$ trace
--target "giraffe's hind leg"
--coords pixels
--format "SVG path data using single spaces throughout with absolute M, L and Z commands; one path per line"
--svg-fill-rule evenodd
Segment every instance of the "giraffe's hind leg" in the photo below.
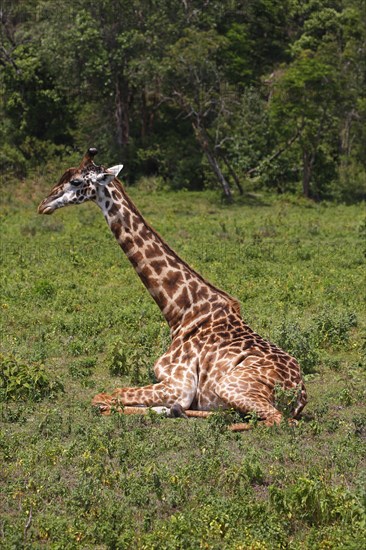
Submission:
M 245 395 L 240 399 L 232 399 L 228 398 L 227 403 L 229 407 L 233 408 L 239 412 L 244 414 L 251 413 L 256 413 L 261 420 L 263 420 L 266 426 L 271 426 L 275 424 L 280 424 L 282 417 L 282 413 L 272 405 L 268 399 L 256 395 L 250 394 Z
M 280 423 L 282 419 L 282 413 L 273 406 L 272 393 L 267 386 L 260 384 L 259 387 L 254 389 L 250 384 L 235 377 L 237 376 L 229 375 L 224 377 L 220 381 L 219 386 L 216 390 L 217 395 L 225 402 L 228 407 L 232 408 L 243 414 L 252 413 L 256 413 L 260 419 L 262 419 L 267 426 L 271 426 Z

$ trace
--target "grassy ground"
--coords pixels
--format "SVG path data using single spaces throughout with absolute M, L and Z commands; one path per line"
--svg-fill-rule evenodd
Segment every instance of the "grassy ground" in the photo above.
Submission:
M 285 425 L 269 429 L 259 424 L 252 431 L 236 434 L 225 431 L 226 415 L 218 414 L 208 420 L 164 419 L 151 414 L 146 417 L 97 417 L 89 407 L 93 394 L 127 384 L 143 384 L 152 379 L 152 364 L 168 345 L 169 331 L 155 305 L 113 239 L 98 209 L 93 205 L 65 209 L 48 218 L 35 215 L 35 208 L 50 186 L 51 174 L 16 186 L 4 185 L 1 230 L 0 464 L 0 546 L 4 548 L 82 548 L 201 549 L 344 548 L 358 550 L 365 546 L 365 482 L 364 467 L 366 427 L 363 405 L 365 397 L 365 253 L 366 221 L 363 207 L 309 203 L 288 198 L 248 197 L 230 206 L 222 205 L 216 193 L 148 193 L 134 188 L 129 191 L 148 220 L 184 259 L 212 282 L 240 299 L 244 317 L 256 331 L 298 356 L 307 380 L 309 403 L 297 429 Z

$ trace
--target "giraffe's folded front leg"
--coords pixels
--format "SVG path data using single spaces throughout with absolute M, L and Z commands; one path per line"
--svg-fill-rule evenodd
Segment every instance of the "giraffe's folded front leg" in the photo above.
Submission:
M 122 411 L 124 406 L 135 406 L 152 407 L 156 406 L 171 407 L 177 403 L 180 403 L 183 399 L 182 391 L 164 382 L 158 383 L 139 388 L 135 388 L 127 387 L 114 390 L 112 394 L 101 393 L 95 396 L 92 401 L 92 405 L 98 408 L 102 414 L 110 414 L 111 410 Z

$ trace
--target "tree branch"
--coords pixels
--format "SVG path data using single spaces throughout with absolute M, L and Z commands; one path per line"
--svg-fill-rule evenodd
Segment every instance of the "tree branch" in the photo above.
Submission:
M 302 124 L 298 129 L 296 133 L 286 142 L 286 144 L 274 153 L 268 158 L 261 161 L 256 167 L 252 168 L 246 172 L 245 176 L 249 176 L 258 171 L 259 171 L 264 162 L 271 162 L 277 158 L 287 150 L 291 147 L 291 146 L 300 136 L 305 126 L 305 123 L 302 123 Z

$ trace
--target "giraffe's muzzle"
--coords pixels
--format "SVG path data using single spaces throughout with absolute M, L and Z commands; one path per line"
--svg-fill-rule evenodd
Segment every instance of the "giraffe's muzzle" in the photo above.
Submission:
M 41 203 L 38 207 L 38 213 L 40 214 L 44 214 L 49 215 L 53 213 L 55 209 L 55 208 L 46 204 Z
M 60 199 L 62 196 L 59 192 L 59 194 L 46 197 L 39 205 L 38 208 L 38 213 L 40 214 L 44 214 L 48 215 L 52 214 L 55 210 L 63 206 L 62 200 L 62 198 L 60 202 Z

